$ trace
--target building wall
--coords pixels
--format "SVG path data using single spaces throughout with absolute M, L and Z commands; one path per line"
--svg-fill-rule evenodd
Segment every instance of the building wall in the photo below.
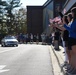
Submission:
M 43 14 L 43 27 L 44 31 L 48 33 L 49 32 L 48 28 L 50 23 L 49 24 L 49 19 L 52 18 L 53 18 L 53 13 L 54 15 L 53 10 L 53 1 L 46 6 L 46 8 L 44 5 Z
M 49 33 L 50 32 L 51 34 L 51 29 L 53 28 L 49 28 L 49 23 L 50 25 L 49 20 L 50 19 L 52 19 L 58 16 L 59 16 L 57 8 L 59 8 L 61 10 L 62 9 L 64 4 L 65 4 L 66 0 L 47 0 L 45 4 L 42 6 L 44 7 L 43 10 L 43 26 L 44 32 Z
M 41 6 L 27 6 L 27 33 L 29 33 L 38 34 L 36 33 L 41 34 L 43 31 L 43 7 Z
M 66 1 L 67 0 L 54 0 L 54 17 L 56 17 L 60 14 L 58 14 L 58 10 L 56 9 L 60 8 L 60 10 L 62 10 L 64 5 Z
M 49 23 L 50 25 L 49 20 L 49 19 L 53 18 L 57 16 L 58 16 L 57 8 L 60 7 L 58 8 L 62 9 L 66 1 L 67 0 L 47 0 L 45 4 L 42 6 L 27 6 L 27 32 L 30 33 L 37 34 L 37 33 L 41 34 L 43 32 L 48 32 L 46 33 L 50 32 L 48 26 L 49 28 Z
M 64 7 L 66 10 L 67 13 L 68 11 L 71 12 L 70 10 L 72 7 L 76 7 L 76 0 L 69 0 L 69 1 L 65 7 Z

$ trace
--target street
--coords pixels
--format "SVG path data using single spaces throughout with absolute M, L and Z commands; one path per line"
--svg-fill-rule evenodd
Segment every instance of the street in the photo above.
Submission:
M 17 47 L 1 47 L 0 45 L 0 75 L 53 75 L 52 63 L 50 55 L 49 48 L 47 45 L 42 45 L 28 44 L 21 44 Z

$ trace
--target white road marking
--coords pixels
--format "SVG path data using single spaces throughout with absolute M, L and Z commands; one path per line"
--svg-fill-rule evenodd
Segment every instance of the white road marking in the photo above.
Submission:
M 5 65 L 0 65 L 0 73 L 5 72 L 10 70 L 8 69 L 2 70 L 7 66 Z
M 5 67 L 7 66 L 5 65 L 0 65 L 0 70 L 4 68 Z

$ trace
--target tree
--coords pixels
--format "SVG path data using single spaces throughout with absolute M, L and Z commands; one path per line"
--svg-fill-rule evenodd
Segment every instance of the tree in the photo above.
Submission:
M 9 33 L 11 32 L 12 33 L 13 32 L 12 28 L 13 24 L 14 16 L 12 12 L 14 8 L 19 7 L 21 5 L 20 0 L 7 0 L 8 5 L 5 7 L 5 10 L 7 10 L 7 24 L 9 25 L 7 25 Z
M 6 27 L 5 24 L 5 13 L 4 8 L 9 4 L 5 1 L 0 0 L 0 33 L 2 33 L 6 32 L 6 28 L 5 30 Z
M 15 19 L 14 18 L 15 22 L 14 23 L 16 27 L 15 26 L 15 31 L 16 29 L 17 33 L 26 33 L 27 29 L 27 22 L 26 13 L 26 9 L 24 8 L 20 8 L 19 10 L 15 10 L 15 15 L 14 13 Z

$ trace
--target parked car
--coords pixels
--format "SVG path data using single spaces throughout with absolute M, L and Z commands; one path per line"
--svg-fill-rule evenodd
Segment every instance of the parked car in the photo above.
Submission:
M 1 45 L 2 47 L 9 46 L 18 46 L 18 40 L 14 37 L 16 36 L 5 36 L 1 41 Z

